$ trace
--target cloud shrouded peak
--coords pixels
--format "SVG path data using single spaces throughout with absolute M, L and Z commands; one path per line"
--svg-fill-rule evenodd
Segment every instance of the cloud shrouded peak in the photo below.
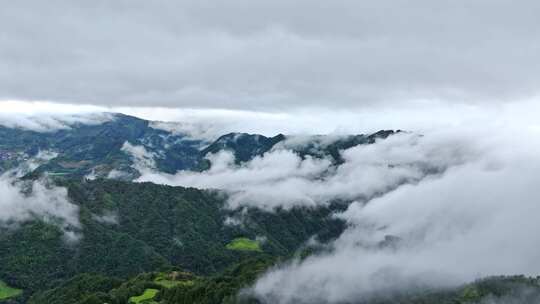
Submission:
M 340 107 L 403 103 L 417 99 L 476 102 L 493 102 L 526 98 L 537 95 L 538 74 L 539 22 L 535 13 L 540 7 L 536 1 L 454 1 L 436 2 L 423 0 L 362 2 L 356 1 L 268 1 L 256 2 L 240 0 L 223 2 L 197 1 L 50 1 L 44 2 L 27 0 L 6 3 L 0 12 L 0 99 L 37 100 L 124 106 L 155 106 L 225 108 L 275 111 L 293 107 L 336 105 Z

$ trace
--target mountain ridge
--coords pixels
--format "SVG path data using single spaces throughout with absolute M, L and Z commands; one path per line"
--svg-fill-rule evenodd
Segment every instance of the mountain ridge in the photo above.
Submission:
M 69 127 L 47 132 L 41 132 L 0 126 L 0 173 L 7 171 L 28 160 L 34 160 L 36 167 L 24 173 L 39 176 L 46 172 L 56 175 L 93 178 L 98 177 L 120 178 L 126 180 L 135 180 L 140 174 L 132 157 L 124 147 L 127 142 L 132 146 L 144 148 L 143 152 L 148 154 L 154 163 L 157 171 L 173 174 L 179 171 L 202 171 L 208 169 L 211 165 L 207 159 L 207 155 L 227 151 L 233 153 L 236 165 L 247 162 L 258 156 L 261 156 L 294 137 L 281 134 L 271 137 L 262 135 L 235 132 L 222 135 L 212 142 L 192 137 L 186 133 L 173 132 L 158 128 L 151 121 L 118 113 L 106 113 L 112 119 L 99 123 L 87 124 L 80 122 L 74 122 Z M 318 149 L 308 142 L 304 147 L 297 147 L 292 150 L 302 157 L 309 155 L 316 157 L 330 157 L 338 164 L 342 162 L 339 151 L 358 145 L 372 143 L 377 139 L 382 139 L 402 131 L 382 130 L 368 135 L 351 135 L 338 137 L 332 144 Z M 49 159 L 40 159 L 38 154 L 43 151 L 59 154 Z M 327 137 L 324 135 L 312 136 L 312 141 Z

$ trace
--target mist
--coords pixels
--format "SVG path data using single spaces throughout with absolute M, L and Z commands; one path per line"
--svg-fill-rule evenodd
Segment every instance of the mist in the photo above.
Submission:
M 540 209 L 539 168 L 540 141 L 538 132 L 522 129 L 519 134 L 508 130 L 477 137 L 477 144 L 490 142 L 492 149 L 484 149 L 480 155 L 448 169 L 443 173 L 427 177 L 415 184 L 407 184 L 367 202 L 355 202 L 342 214 L 336 215 L 347 221 L 349 227 L 330 247 L 328 252 L 280 266 L 268 272 L 249 291 L 267 303 L 329 303 L 356 302 L 376 296 L 398 293 L 417 288 L 441 288 L 455 286 L 486 276 L 512 274 L 537 275 L 540 271 L 540 265 L 538 261 L 540 236 L 535 233 L 540 227 L 538 216 Z M 395 237 L 387 247 L 388 236 Z
M 79 220 L 79 208 L 70 202 L 67 193 L 67 189 L 51 185 L 44 180 L 31 182 L 25 182 L 17 180 L 12 176 L 6 173 L 0 176 L 0 226 L 15 228 L 19 225 L 32 220 L 40 220 L 58 226 L 63 232 L 67 240 L 72 241 L 77 240 L 80 236 L 78 231 L 81 226 Z
M 345 162 L 337 167 L 328 157 L 317 158 L 309 156 L 302 158 L 290 149 L 293 146 L 301 146 L 303 141 L 311 137 L 293 138 L 276 146 L 273 150 L 244 164 L 237 165 L 231 152 L 225 151 L 210 155 L 211 169 L 201 172 L 181 171 L 173 175 L 158 172 L 150 167 L 145 159 L 134 156 L 135 166 L 142 174 L 138 181 L 150 181 L 154 183 L 185 186 L 209 189 L 222 189 L 229 193 L 229 207 L 233 209 L 246 206 L 270 210 L 277 208 L 288 209 L 297 206 L 315 206 L 326 205 L 335 200 L 353 200 L 358 199 L 365 201 L 407 183 L 416 183 L 429 175 L 440 174 L 449 168 L 460 164 L 476 157 L 484 147 L 470 145 L 471 138 L 449 134 L 442 140 L 435 136 L 422 136 L 418 134 L 402 132 L 380 140 L 372 145 L 360 145 L 340 152 Z M 337 137 L 329 136 L 328 142 L 321 145 L 332 143 Z M 142 155 L 139 146 L 135 155 Z
M 60 130 L 69 129 L 74 125 L 79 124 L 94 125 L 101 124 L 114 118 L 111 113 L 101 112 L 85 112 L 80 110 L 76 113 L 65 113 L 61 114 L 55 113 L 47 113 L 41 112 L 32 114 L 16 113 L 0 113 L 0 126 L 39 132 L 52 132 Z

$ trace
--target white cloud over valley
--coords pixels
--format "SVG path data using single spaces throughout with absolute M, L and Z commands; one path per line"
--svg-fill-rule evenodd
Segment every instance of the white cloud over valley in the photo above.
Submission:
M 149 169 L 143 170 L 139 181 L 151 181 L 157 183 L 215 189 L 223 189 L 230 194 L 229 204 L 231 208 L 250 206 L 267 209 L 282 207 L 286 209 L 296 206 L 314 206 L 327 204 L 336 199 L 348 200 L 357 199 L 368 199 L 395 188 L 401 184 L 418 182 L 427 175 L 440 173 L 450 167 L 461 164 L 470 158 L 474 158 L 478 152 L 468 144 L 473 138 L 461 138 L 456 135 L 448 135 L 444 142 L 429 136 L 420 136 L 410 133 L 400 133 L 371 145 L 362 145 L 343 151 L 344 164 L 336 167 L 329 158 L 315 158 L 308 156 L 304 159 L 289 149 L 277 148 L 244 164 L 235 164 L 233 155 L 228 150 L 208 157 L 212 164 L 210 169 L 202 172 L 182 171 L 174 175 L 166 174 Z M 144 167 L 144 162 L 137 162 L 137 168 Z
M 361 202 L 354 203 L 340 216 L 351 226 L 331 245 L 332 251 L 310 257 L 303 261 L 280 266 L 264 275 L 250 291 L 270 303 L 339 303 L 405 291 L 412 287 L 424 287 L 435 288 L 453 286 L 489 275 L 516 274 L 537 275 L 540 271 L 540 264 L 537 259 L 540 251 L 536 245 L 540 240 L 533 231 L 540 229 L 537 216 L 540 211 L 539 171 L 540 133 L 521 130 L 521 134 L 506 132 L 475 137 L 478 142 L 489 142 L 496 145 L 482 150 L 481 154 L 447 170 L 443 174 L 426 178 L 416 184 L 404 185 L 365 204 Z M 400 238 L 385 247 L 380 246 L 389 235 Z

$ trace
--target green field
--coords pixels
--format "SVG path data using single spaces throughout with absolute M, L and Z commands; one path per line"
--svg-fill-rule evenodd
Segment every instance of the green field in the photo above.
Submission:
M 131 297 L 129 300 L 130 303 L 139 304 L 146 303 L 150 304 L 151 303 L 155 303 L 154 301 L 150 301 L 156 296 L 159 291 L 160 290 L 154 289 L 146 289 L 143 294 L 139 296 Z
M 230 250 L 251 251 L 262 251 L 259 242 L 246 238 L 236 238 L 228 244 L 227 244 L 226 248 Z
M 176 272 L 178 277 L 178 278 L 173 279 L 170 275 L 163 273 L 158 274 L 156 278 L 154 279 L 154 283 L 158 284 L 166 288 L 171 288 L 177 286 L 191 286 L 195 284 L 194 278 L 196 277 L 192 275 L 192 274 L 184 272 Z
M 0 281 L 0 300 L 2 300 L 14 297 L 20 295 L 22 292 L 22 290 L 17 289 L 9 287 L 4 282 Z
M 178 286 L 193 286 L 195 282 L 193 280 L 185 281 L 175 281 L 163 279 L 159 279 L 161 280 L 155 280 L 154 282 L 166 288 L 172 288 Z

